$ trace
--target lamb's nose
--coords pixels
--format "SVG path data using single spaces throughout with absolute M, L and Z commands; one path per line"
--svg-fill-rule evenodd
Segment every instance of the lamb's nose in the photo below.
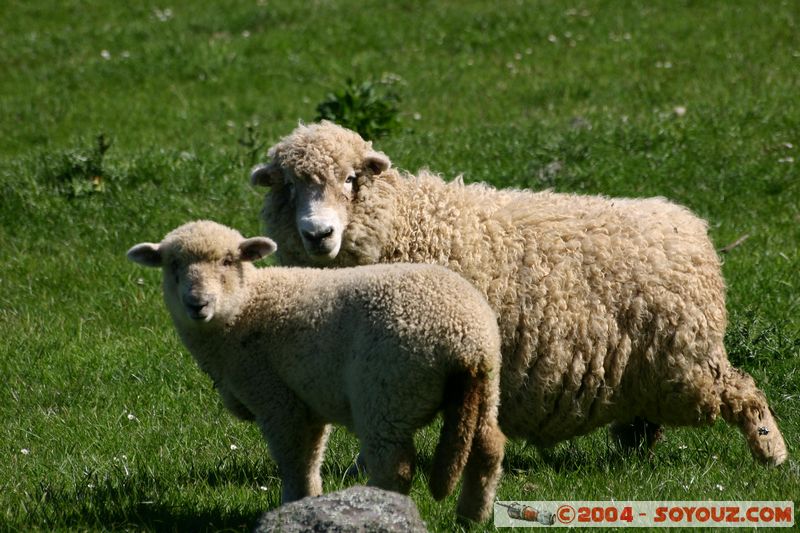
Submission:
M 184 304 L 189 314 L 193 318 L 204 318 L 207 314 L 209 300 L 189 296 L 189 297 L 184 298 Z
M 188 303 L 187 301 L 186 307 L 191 311 L 196 314 L 200 314 L 199 313 L 204 307 L 206 307 L 207 303 L 203 302 L 204 303 Z
M 331 236 L 334 230 L 332 226 L 327 227 L 313 232 L 305 230 L 301 231 L 303 238 L 310 242 L 315 243 L 319 243 L 326 238 Z

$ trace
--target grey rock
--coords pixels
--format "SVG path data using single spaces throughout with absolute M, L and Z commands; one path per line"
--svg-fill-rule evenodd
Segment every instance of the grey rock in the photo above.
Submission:
M 289 533 L 310 532 L 359 533 L 428 532 L 413 501 L 407 496 L 372 487 L 354 486 L 347 489 L 317 497 L 311 497 L 287 504 L 263 514 L 254 533 Z

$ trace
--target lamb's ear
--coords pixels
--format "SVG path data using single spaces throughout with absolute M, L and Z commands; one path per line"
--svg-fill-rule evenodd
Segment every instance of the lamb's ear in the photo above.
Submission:
M 370 150 L 367 153 L 364 159 L 364 168 L 369 171 L 374 175 L 378 175 L 389 169 L 391 166 L 391 162 L 387 156 L 381 152 Z
M 152 243 L 140 243 L 129 249 L 127 253 L 127 258 L 132 261 L 144 266 L 151 267 L 161 267 L 163 263 L 162 256 L 159 250 L 159 245 Z
M 274 161 L 254 167 L 251 172 L 250 181 L 252 186 L 259 186 L 268 187 L 280 182 L 282 178 L 281 170 L 278 164 Z
M 277 250 L 277 244 L 272 240 L 266 237 L 255 237 L 244 240 L 239 245 L 240 254 L 241 261 L 255 261 L 272 254 Z

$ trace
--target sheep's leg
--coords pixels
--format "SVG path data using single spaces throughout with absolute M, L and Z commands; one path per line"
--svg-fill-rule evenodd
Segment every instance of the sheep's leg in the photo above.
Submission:
M 625 453 L 629 453 L 637 451 L 642 452 L 652 452 L 656 444 L 661 438 L 663 434 L 663 430 L 660 424 L 652 422 L 640 417 L 636 417 L 631 421 L 624 422 L 618 421 L 612 422 L 609 429 L 611 433 L 613 442 Z
M 281 414 L 261 421 L 262 432 L 267 441 L 272 456 L 277 465 L 282 482 L 282 504 L 310 496 L 318 496 L 322 494 L 322 482 L 320 471 L 329 432 L 329 426 L 307 416 L 298 416 L 292 417 Z
M 484 520 L 489 516 L 497 486 L 502 472 L 502 461 L 504 453 L 505 437 L 498 426 L 495 418 L 486 419 L 481 415 L 472 445 L 469 457 L 463 473 L 463 484 L 457 507 L 457 513 L 460 517 L 479 522 Z
M 727 422 L 737 425 L 745 437 L 752 453 L 755 458 L 764 463 L 774 465 L 779 465 L 787 459 L 788 453 L 784 440 L 766 400 L 764 393 L 758 389 L 752 377 L 745 373 L 731 367 L 722 379 L 723 387 L 721 393 L 721 414 Z
M 405 494 L 409 493 L 413 478 L 415 467 L 415 451 L 413 440 L 410 435 L 392 435 L 374 430 L 371 434 L 362 439 L 362 453 L 370 466 L 369 471 L 369 485 Z

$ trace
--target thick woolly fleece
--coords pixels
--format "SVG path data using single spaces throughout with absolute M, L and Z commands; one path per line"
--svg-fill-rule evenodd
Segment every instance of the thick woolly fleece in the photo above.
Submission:
M 268 230 L 283 244 L 278 257 L 283 264 L 316 264 L 306 254 L 295 224 L 294 182 L 301 180 L 326 185 L 353 168 L 359 176 L 351 198 L 339 197 L 345 225 L 340 251 L 328 266 L 405 262 L 442 264 L 465 277 L 483 293 L 499 317 L 503 358 L 500 423 L 508 437 L 521 437 L 545 446 L 584 433 L 611 422 L 641 417 L 657 423 L 680 425 L 710 424 L 719 414 L 742 430 L 755 457 L 776 465 L 787 459 L 786 446 L 765 399 L 751 377 L 731 367 L 722 342 L 726 325 L 725 290 L 718 257 L 707 235 L 706 223 L 684 208 L 662 198 L 624 199 L 514 190 L 498 190 L 483 184 L 448 183 L 426 171 L 410 176 L 389 168 L 388 158 L 352 132 L 327 122 L 299 127 L 270 150 L 270 173 L 254 172 L 253 182 L 271 186 L 261 214 Z M 387 162 L 375 173 L 369 171 L 376 156 Z
M 498 428 L 500 341 L 495 314 L 471 284 L 444 268 L 430 265 L 383 265 L 335 270 L 270 267 L 257 270 L 250 261 L 274 250 L 274 242 L 261 238 L 273 248 L 260 252 L 233 229 L 202 220 L 175 229 L 158 245 L 139 244 L 128 253 L 134 261 L 143 248 L 152 250 L 142 263 L 164 267 L 164 297 L 178 332 L 201 368 L 212 377 L 226 406 L 240 418 L 257 420 L 283 477 L 283 502 L 321 493 L 320 469 L 327 436 L 326 423 L 339 423 L 351 429 L 360 440 L 373 486 L 408 493 L 414 469 L 413 432 L 431 422 L 437 411 L 444 409 L 444 424 L 430 480 L 432 493 L 438 500 L 449 494 L 464 470 L 464 487 L 458 507 L 459 515 L 480 521 L 488 515 L 500 473 L 505 438 Z

